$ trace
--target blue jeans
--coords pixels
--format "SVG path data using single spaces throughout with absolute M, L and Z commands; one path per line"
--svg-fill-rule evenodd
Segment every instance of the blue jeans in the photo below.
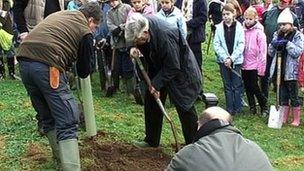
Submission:
M 238 114 L 241 112 L 242 106 L 241 102 L 242 90 L 242 78 L 235 73 L 234 73 L 222 63 L 219 64 L 220 68 L 220 71 L 224 87 L 225 96 L 226 102 L 226 109 L 229 113 L 234 114 Z M 241 66 L 242 65 L 235 65 L 233 69 L 235 71 L 240 74 Z
M 19 65 L 22 81 L 31 99 L 32 104 L 40 119 L 39 121 L 42 126 L 45 133 L 55 129 L 57 133 L 57 137 L 58 141 L 69 139 L 73 139 L 77 138 L 77 132 L 79 117 L 79 113 L 78 108 L 75 101 L 72 93 L 68 87 L 67 82 L 67 78 L 64 73 L 60 72 L 60 81 L 59 86 L 56 90 L 50 87 L 49 78 L 49 66 L 45 64 L 39 62 L 33 61 L 27 61 L 19 60 Z

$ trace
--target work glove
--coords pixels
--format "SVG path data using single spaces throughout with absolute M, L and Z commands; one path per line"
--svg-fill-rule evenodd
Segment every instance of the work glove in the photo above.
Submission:
M 288 42 L 288 40 L 280 38 L 276 39 L 271 42 L 271 44 L 277 51 L 281 51 L 285 49 L 286 45 Z
M 120 32 L 122 31 L 121 27 L 117 27 L 112 31 L 112 35 L 115 36 L 119 36 Z

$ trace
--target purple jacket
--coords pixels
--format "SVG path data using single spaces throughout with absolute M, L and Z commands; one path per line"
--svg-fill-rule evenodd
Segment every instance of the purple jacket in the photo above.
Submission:
M 248 29 L 244 26 L 245 38 L 245 49 L 243 55 L 244 53 L 244 61 L 242 65 L 242 69 L 245 70 L 256 70 L 258 71 L 258 75 L 263 76 L 264 76 L 266 67 L 267 45 L 266 40 L 266 36 L 264 32 L 264 28 L 258 21 L 254 26 Z

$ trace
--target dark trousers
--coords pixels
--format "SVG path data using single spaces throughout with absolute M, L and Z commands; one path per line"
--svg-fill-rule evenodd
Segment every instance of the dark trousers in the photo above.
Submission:
M 240 76 L 241 68 L 240 70 L 241 66 L 239 65 L 234 65 L 236 66 L 232 69 L 236 72 L 239 73 L 238 75 L 232 71 L 222 63 L 219 64 L 220 68 L 220 71 L 224 87 L 225 94 L 226 108 L 227 111 L 232 114 L 238 114 L 240 113 L 242 108 L 241 99 L 243 90 L 242 79 Z
M 269 77 L 270 75 L 270 69 L 272 61 L 273 58 L 271 56 L 267 55 L 267 62 L 266 66 L 265 75 L 262 77 L 261 77 L 260 81 L 262 93 L 263 93 L 264 97 L 266 97 L 266 99 L 268 99 L 269 89 L 270 81 Z
M 300 100 L 298 96 L 298 84 L 296 80 L 294 81 L 283 81 L 280 86 L 280 105 L 285 106 L 289 106 L 289 99 L 290 101 L 290 105 L 293 107 L 299 107 L 300 105 Z
M 195 57 L 198 64 L 199 68 L 202 74 L 202 60 L 203 56 L 201 47 L 201 43 L 189 43 L 189 45 Z
M 250 108 L 255 108 L 256 103 L 255 102 L 255 97 L 256 97 L 262 110 L 265 110 L 266 108 L 267 99 L 264 96 L 258 84 L 258 77 L 257 70 L 242 70 L 242 76 L 247 97 Z
M 73 95 L 68 86 L 67 82 L 67 78 L 64 73 L 60 72 L 60 81 L 59 86 L 56 90 L 50 87 L 49 78 L 49 66 L 39 62 L 33 62 L 19 60 L 19 67 L 22 81 L 31 99 L 32 104 L 40 119 L 41 124 L 45 133 L 55 129 L 57 133 L 57 138 L 60 142 L 60 140 L 73 139 L 77 138 L 77 132 L 79 117 L 79 113 L 78 108 L 74 99 Z
M 145 95 L 144 114 L 145 112 L 145 132 L 146 136 L 144 141 L 146 141 L 150 146 L 154 147 L 158 147 L 160 143 L 160 141 L 163 119 L 163 114 L 160 109 L 154 98 L 150 93 L 148 90 Z M 184 137 L 186 144 L 188 144 L 192 143 L 195 132 L 196 134 L 197 128 L 197 120 L 198 120 L 195 108 L 194 106 L 187 111 L 184 110 L 177 106 L 176 107 L 176 108 L 182 127 Z M 167 93 L 166 89 L 162 89 L 160 92 L 161 96 L 160 98 L 163 103 L 163 105 L 165 105 L 165 101 L 166 99 Z

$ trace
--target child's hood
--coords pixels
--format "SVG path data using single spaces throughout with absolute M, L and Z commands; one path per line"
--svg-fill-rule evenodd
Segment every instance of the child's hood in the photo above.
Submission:
M 245 32 L 248 31 L 255 29 L 260 29 L 258 30 L 264 31 L 264 26 L 259 22 L 258 21 L 255 25 L 249 28 L 246 27 L 244 22 L 243 25 Z

